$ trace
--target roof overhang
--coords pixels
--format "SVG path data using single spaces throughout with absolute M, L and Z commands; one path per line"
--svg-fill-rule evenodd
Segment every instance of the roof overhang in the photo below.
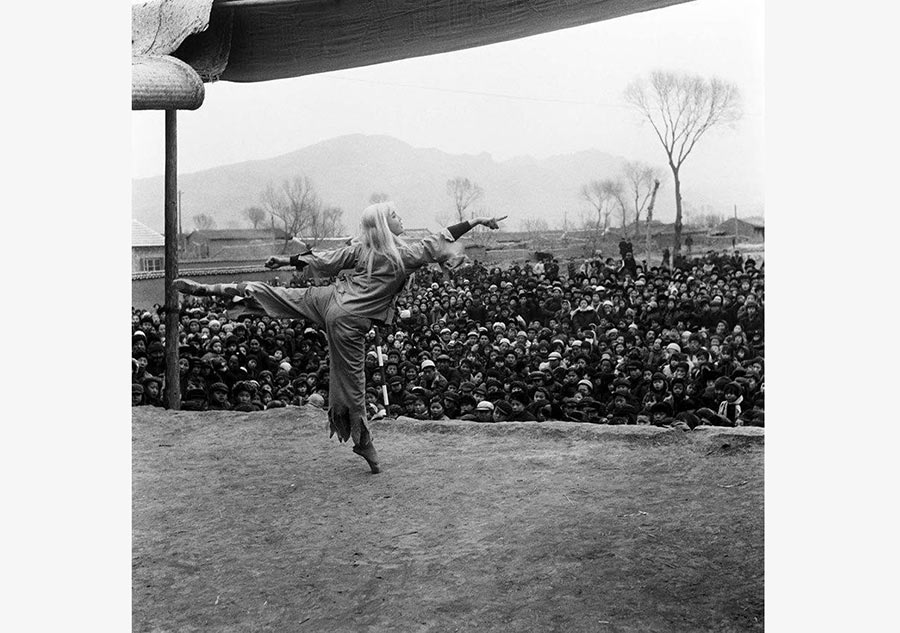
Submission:
M 187 63 L 202 81 L 254 82 L 289 78 L 471 48 L 610 19 L 690 1 L 684 0 L 277 0 L 149 0 L 133 6 L 133 57 L 170 55 Z

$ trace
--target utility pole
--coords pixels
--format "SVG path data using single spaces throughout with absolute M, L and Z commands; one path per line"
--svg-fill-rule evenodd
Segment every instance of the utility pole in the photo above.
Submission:
M 178 246 L 179 250 L 184 250 L 184 239 L 182 225 L 182 197 L 183 191 L 179 189 L 178 194 L 178 236 L 179 234 L 178 242 Z
M 165 341 L 166 366 L 165 371 L 165 408 L 179 410 L 181 402 L 178 361 L 179 355 L 179 295 L 173 284 L 174 280 L 178 275 L 178 254 L 176 234 L 177 228 L 177 137 L 176 110 L 168 108 L 165 112 L 165 161 L 164 184 L 165 214 L 165 255 L 164 278 L 166 336 Z

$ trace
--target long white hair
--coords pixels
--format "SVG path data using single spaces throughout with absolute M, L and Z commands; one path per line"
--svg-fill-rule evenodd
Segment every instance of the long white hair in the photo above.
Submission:
M 368 276 L 371 277 L 375 257 L 380 255 L 388 259 L 397 272 L 403 270 L 403 263 L 399 247 L 402 243 L 390 230 L 387 219 L 395 209 L 393 202 L 382 202 L 368 206 L 363 210 L 360 221 L 360 230 L 357 239 L 362 247 L 359 259 L 365 263 Z

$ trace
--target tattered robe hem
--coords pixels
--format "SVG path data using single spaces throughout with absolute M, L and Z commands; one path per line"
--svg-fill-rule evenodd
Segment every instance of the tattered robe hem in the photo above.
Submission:
M 251 310 L 258 306 L 270 316 L 278 318 L 293 318 L 302 317 L 325 329 L 329 356 L 329 402 L 328 413 L 330 437 L 337 435 L 341 443 L 352 438 L 355 445 L 366 447 L 372 442 L 366 426 L 364 352 L 365 335 L 371 327 L 371 319 L 349 312 L 342 307 L 337 299 L 335 287 L 290 288 L 269 286 L 260 282 L 247 282 L 245 295 L 249 300 Z

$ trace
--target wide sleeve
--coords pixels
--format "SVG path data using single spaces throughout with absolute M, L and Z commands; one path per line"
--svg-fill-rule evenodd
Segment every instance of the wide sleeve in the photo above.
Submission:
M 464 255 L 464 249 L 461 243 L 456 241 L 449 229 L 444 229 L 440 233 L 432 234 L 420 240 L 407 242 L 403 254 L 404 265 L 409 271 L 417 269 L 429 263 L 434 263 L 456 265 L 462 262 Z
M 345 269 L 352 268 L 356 265 L 359 253 L 359 245 L 354 243 L 344 247 L 332 250 L 317 252 L 311 252 L 297 256 L 298 261 L 308 266 L 316 276 L 330 277 Z

